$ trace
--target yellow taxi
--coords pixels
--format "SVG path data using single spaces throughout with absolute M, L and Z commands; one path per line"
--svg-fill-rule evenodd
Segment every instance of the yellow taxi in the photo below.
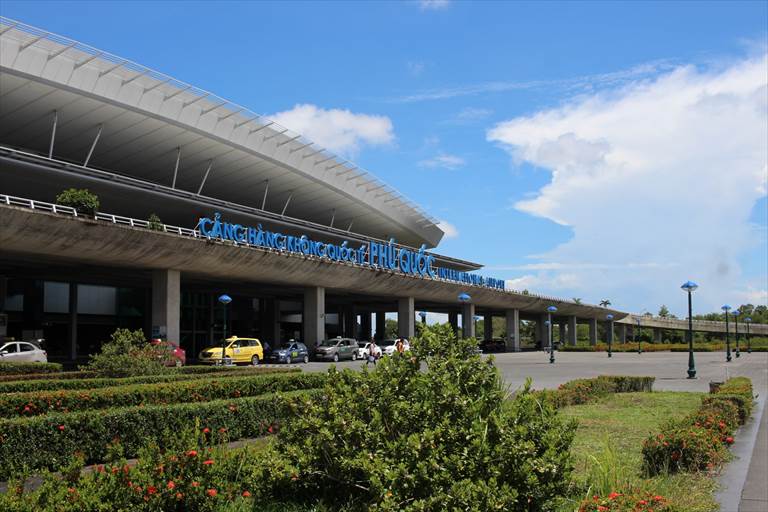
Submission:
M 260 361 L 264 359 L 264 353 L 263 348 L 259 340 L 255 338 L 239 338 L 235 336 L 225 339 L 226 346 L 224 354 L 226 363 L 248 363 L 254 365 L 258 365 Z M 198 360 L 201 363 L 216 364 L 221 364 L 222 354 L 221 345 L 206 348 L 201 351 Z

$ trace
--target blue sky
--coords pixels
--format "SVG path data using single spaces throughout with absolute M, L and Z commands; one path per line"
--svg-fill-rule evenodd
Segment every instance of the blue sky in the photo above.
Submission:
M 513 288 L 597 302 L 608 297 L 619 309 L 656 312 L 662 302 L 681 315 L 685 299 L 677 286 L 689 278 L 699 282 L 701 309 L 715 309 L 719 304 L 768 301 L 768 208 L 765 192 L 768 126 L 766 114 L 768 6 L 765 2 L 534 3 L 396 2 L 213 2 L 19 2 L 4 0 L 0 13 L 131 59 L 280 120 L 288 126 L 324 142 L 388 182 L 454 228 L 437 250 L 442 253 L 486 264 L 485 274 L 507 279 Z

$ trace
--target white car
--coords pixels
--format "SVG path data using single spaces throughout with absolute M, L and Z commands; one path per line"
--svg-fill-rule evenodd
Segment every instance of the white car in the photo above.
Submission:
M 47 353 L 38 346 L 29 342 L 18 342 L 14 341 L 5 343 L 0 346 L 0 361 L 5 362 L 47 362 Z
M 382 351 L 383 355 L 391 356 L 396 350 L 397 339 L 391 339 L 382 341 Z M 404 347 L 404 351 L 409 351 L 410 349 L 409 341 L 405 338 L 402 338 Z
M 358 359 L 367 360 L 368 356 L 370 353 L 370 348 L 371 342 L 358 342 L 358 351 L 357 355 Z M 380 357 L 382 353 L 380 345 L 376 345 L 374 354 L 376 357 Z

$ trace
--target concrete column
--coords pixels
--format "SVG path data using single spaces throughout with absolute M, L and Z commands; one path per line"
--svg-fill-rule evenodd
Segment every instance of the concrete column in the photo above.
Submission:
M 375 322 L 375 336 L 376 340 L 382 340 L 385 338 L 386 320 L 385 312 L 376 312 L 375 317 L 376 315 Z
M 343 309 L 343 335 L 346 337 L 356 338 L 356 332 L 357 322 L 354 307 L 350 306 Z
M 69 283 L 69 330 L 68 335 L 70 348 L 69 353 L 71 360 L 76 360 L 78 356 L 77 345 L 77 311 L 78 291 L 78 287 L 77 283 Z
M 361 315 L 361 331 L 360 335 L 362 340 L 369 341 L 372 335 L 371 311 L 364 311 Z
M 415 306 L 413 297 L 407 297 L 398 299 L 398 336 L 410 339 L 414 336 L 415 330 Z
M 536 329 L 538 347 L 542 349 L 548 349 L 549 347 L 548 329 L 546 323 L 548 319 L 548 314 L 541 314 L 537 323 L 537 331 Z
M 325 337 L 325 289 L 322 287 L 313 287 L 304 289 L 303 312 L 302 320 L 303 336 L 302 342 L 310 349 L 318 345 Z
M 627 342 L 627 328 L 626 324 L 616 324 L 616 325 L 618 329 L 618 343 L 622 343 L 622 344 Z
M 449 319 L 449 323 L 451 326 L 454 332 L 457 336 L 459 335 L 458 322 L 458 313 L 456 312 L 450 312 L 448 315 Z
M 281 346 L 280 320 L 281 316 L 280 303 L 279 299 L 263 299 L 260 305 L 260 323 L 261 339 L 262 343 L 266 341 L 272 350 Z
M 493 337 L 493 315 L 487 313 L 484 317 L 484 340 L 491 340 Z
M 663 339 L 663 333 L 662 329 L 658 328 L 653 328 L 653 339 L 654 343 L 662 343 Z
M 597 345 L 597 319 L 591 318 L 593 319 L 589 319 L 589 342 L 591 346 Z
M 7 295 L 7 290 L 8 278 L 5 276 L 0 276 L 0 313 L 3 313 L 5 310 L 5 303 Z
M 152 335 L 157 334 L 169 340 L 178 342 L 180 338 L 180 272 L 176 270 L 162 270 L 153 270 L 152 279 Z
M 577 316 L 570 316 L 568 319 L 568 342 L 572 347 L 577 345 Z
M 462 334 L 464 338 L 470 338 L 475 336 L 475 324 L 474 320 L 475 312 L 475 305 L 471 303 L 464 303 L 462 306 Z
M 514 352 L 520 351 L 520 332 L 519 309 L 510 309 L 506 311 L 506 331 L 507 335 L 506 342 L 506 347 L 507 351 Z

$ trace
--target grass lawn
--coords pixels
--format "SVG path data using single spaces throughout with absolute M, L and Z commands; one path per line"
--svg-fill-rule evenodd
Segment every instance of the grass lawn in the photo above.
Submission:
M 560 410 L 563 416 L 578 420 L 579 425 L 572 450 L 576 464 L 576 480 L 583 486 L 580 493 L 561 507 L 561 512 L 576 510 L 581 499 L 595 494 L 606 495 L 613 491 L 621 492 L 629 486 L 665 496 L 682 510 L 693 512 L 715 511 L 719 508 L 714 499 L 715 481 L 711 476 L 688 473 L 650 478 L 644 478 L 642 474 L 642 442 L 651 434 L 657 432 L 660 424 L 669 419 L 682 417 L 694 411 L 700 404 L 702 393 L 668 392 L 614 394 L 596 403 L 567 407 Z

